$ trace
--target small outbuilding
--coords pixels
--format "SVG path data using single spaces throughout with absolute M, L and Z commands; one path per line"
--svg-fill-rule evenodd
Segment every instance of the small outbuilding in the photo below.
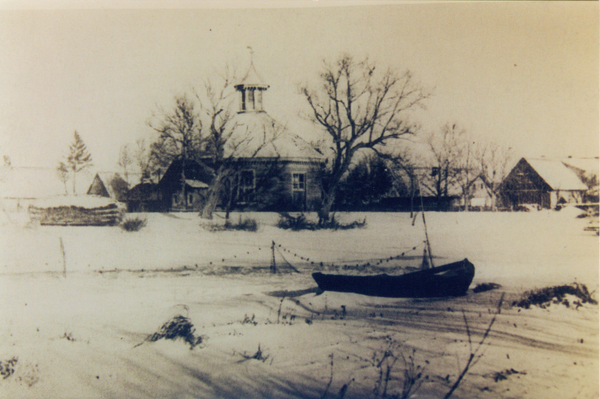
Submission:
M 107 172 L 97 172 L 87 192 L 88 195 L 94 195 L 109 198 L 115 201 L 126 202 L 127 198 L 128 184 L 120 175 L 119 173 Z

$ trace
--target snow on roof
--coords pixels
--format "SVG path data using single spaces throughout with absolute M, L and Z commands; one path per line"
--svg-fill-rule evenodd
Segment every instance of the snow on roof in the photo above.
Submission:
M 185 184 L 193 188 L 209 188 L 209 185 L 203 182 L 196 180 L 189 179 L 185 179 Z
M 118 178 L 124 180 L 118 173 L 112 172 L 98 172 L 95 178 L 98 177 L 104 186 L 108 193 L 111 198 L 116 198 L 116 194 L 113 187 L 111 183 L 113 179 Z M 88 192 L 89 194 L 89 189 Z
M 35 168 L 21 167 L 17 168 L 3 167 L 0 171 L 0 198 L 27 199 L 31 199 L 72 193 L 72 181 L 70 177 L 66 184 L 59 180 L 56 169 L 48 168 Z M 92 180 L 92 176 L 88 171 L 84 171 L 77 174 L 76 183 L 76 190 L 77 194 L 86 194 Z
M 90 195 L 72 196 L 61 195 L 63 196 L 54 196 L 45 198 L 41 198 L 34 201 L 33 205 L 40 208 L 67 207 L 74 206 L 88 209 L 104 207 L 115 203 L 115 201 L 110 198 Z
M 325 158 L 307 142 L 297 135 L 290 132 L 282 125 L 278 123 L 265 112 L 247 112 L 238 114 L 231 120 L 231 134 L 225 147 L 225 157 L 233 156 L 239 158 L 269 158 L 292 159 L 305 159 L 319 160 Z
M 587 190 L 588 188 L 571 169 L 566 166 L 562 162 L 554 160 L 538 159 L 526 159 L 526 161 L 539 175 L 553 190 Z
M 565 165 L 571 166 L 586 172 L 593 174 L 598 175 L 600 168 L 600 162 L 598 158 L 569 158 L 562 161 Z

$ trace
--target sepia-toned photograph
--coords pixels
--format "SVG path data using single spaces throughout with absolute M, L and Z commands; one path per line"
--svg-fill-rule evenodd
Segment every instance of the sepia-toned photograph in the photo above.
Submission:
M 588 399 L 599 398 L 599 272 L 600 2 L 302 0 L 154 1 L 0 0 L 0 398 L 411 399 Z

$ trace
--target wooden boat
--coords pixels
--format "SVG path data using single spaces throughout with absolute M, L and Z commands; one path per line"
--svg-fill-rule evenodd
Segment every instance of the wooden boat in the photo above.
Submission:
M 475 272 L 474 265 L 466 259 L 437 267 L 425 269 L 402 275 L 390 275 L 384 274 L 368 276 L 348 275 L 338 275 L 318 273 L 311 274 L 321 290 L 328 291 L 349 292 L 373 296 L 407 298 L 444 297 L 464 295 L 472 282 Z

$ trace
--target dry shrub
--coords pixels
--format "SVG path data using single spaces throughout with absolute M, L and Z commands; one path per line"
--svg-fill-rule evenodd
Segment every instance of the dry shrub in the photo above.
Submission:
M 136 217 L 134 218 L 128 218 L 121 223 L 120 227 L 124 230 L 130 232 L 138 231 L 140 230 L 147 225 L 147 220 L 142 218 Z
M 484 283 L 477 285 L 473 290 L 474 293 L 478 293 L 497 289 L 501 288 L 501 285 L 494 283 Z
M 258 231 L 258 223 L 255 219 L 247 218 L 242 218 L 240 215 L 238 222 L 231 222 L 228 218 L 224 224 L 209 224 L 202 226 L 207 230 L 212 232 L 227 231 L 245 231 L 254 232 Z
M 326 229 L 333 230 L 347 230 L 351 229 L 362 228 L 367 225 L 366 218 L 361 221 L 356 221 L 349 223 L 340 223 L 333 215 L 330 220 L 322 223 L 316 223 L 306 219 L 306 217 L 302 214 L 295 216 L 285 213 L 280 213 L 277 227 L 284 229 L 295 231 L 306 230 L 322 230 Z
M 543 308 L 545 308 L 553 303 L 561 303 L 568 307 L 569 307 L 569 303 L 565 296 L 568 295 L 572 295 L 580 299 L 579 304 L 575 304 L 581 306 L 581 303 L 588 303 L 596 305 L 599 303 L 592 297 L 593 291 L 591 294 L 585 284 L 572 283 L 574 284 L 549 287 L 527 292 L 524 298 L 519 301 L 513 302 L 513 306 L 529 309 L 533 305 Z
M 15 367 L 18 361 L 18 357 L 14 357 L 12 358 L 4 361 L 0 361 L 0 375 L 4 379 L 6 379 L 15 373 Z
M 145 341 L 155 342 L 161 339 L 175 340 L 182 339 L 190 345 L 190 350 L 204 341 L 202 336 L 195 337 L 195 328 L 191 322 L 187 317 L 180 315 L 174 317 L 162 326 L 159 331 L 149 336 Z

